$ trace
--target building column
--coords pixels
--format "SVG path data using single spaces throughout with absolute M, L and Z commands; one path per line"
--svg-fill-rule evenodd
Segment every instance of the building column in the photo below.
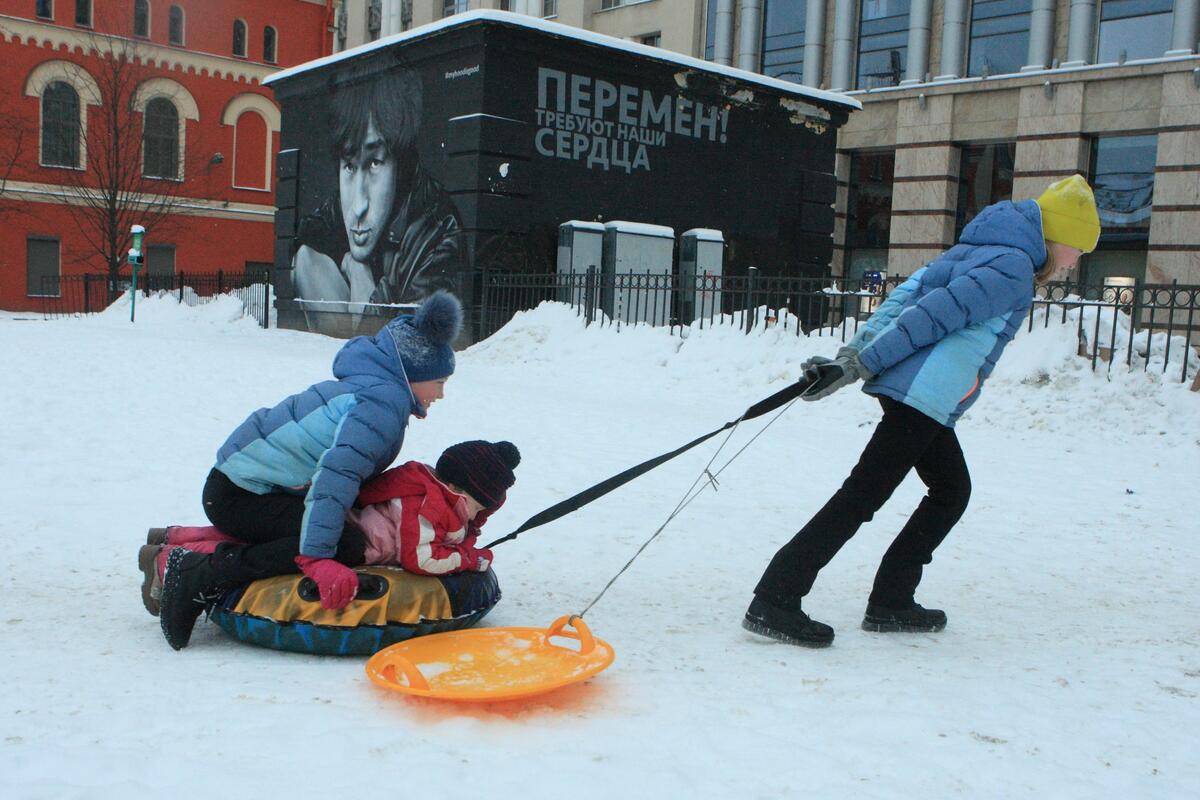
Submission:
M 1072 0 L 1070 8 L 1067 56 L 1067 61 L 1061 66 L 1068 67 L 1081 66 L 1092 62 L 1095 52 L 1096 20 L 1097 0 Z
M 803 71 L 803 83 L 808 86 L 821 87 L 823 74 L 825 19 L 825 0 L 810 0 L 806 8 L 806 18 Z
M 856 0 L 836 0 L 833 39 L 831 87 L 833 91 L 845 91 L 854 88 L 854 40 L 857 4 Z
M 1086 174 L 1090 155 L 1089 138 L 1080 132 L 1083 128 L 1084 93 L 1085 83 L 1078 81 L 1052 84 L 1050 90 L 1043 85 L 1028 86 L 1020 90 L 1017 132 L 1017 143 L 1014 166 L 1013 200 L 1036 198 L 1050 183 L 1077 173 Z
M 953 244 L 955 206 L 957 201 L 960 153 L 959 148 L 951 143 L 954 94 L 901 99 L 897 108 L 896 153 L 888 262 L 888 276 L 910 274 L 938 256 Z
M 714 26 L 714 63 L 728 66 L 732 66 L 733 42 L 733 24 L 734 0 L 715 0 L 717 4 Z
M 940 80 L 955 79 L 963 76 L 964 43 L 966 28 L 967 0 L 946 0 L 944 7 L 940 69 L 936 79 Z
M 400 0 L 381 0 L 381 15 L 380 38 L 385 37 L 400 32 L 401 28 L 400 9 Z
M 1168 56 L 1189 55 L 1196 52 L 1197 39 L 1200 34 L 1200 0 L 1175 0 L 1173 16 L 1173 28 L 1170 49 L 1164 54 Z
M 932 0 L 913 0 L 910 7 L 909 30 L 907 49 L 907 60 L 904 79 L 900 82 L 901 86 L 924 83 L 929 70 L 929 49 L 931 32 Z
M 1165 74 L 1162 79 L 1161 106 L 1156 156 L 1155 180 L 1146 272 L 1147 282 L 1169 283 L 1174 278 L 1181 284 L 1200 284 L 1200 157 L 1200 93 L 1191 70 Z M 1176 324 L 1185 323 L 1186 313 L 1176 317 Z
M 1034 71 L 1044 69 L 1051 65 L 1053 56 L 1054 23 L 1055 19 L 1055 0 L 1033 0 L 1031 15 L 1029 48 L 1026 66 L 1022 67 L 1022 71 Z
M 738 68 L 757 73 L 761 68 L 761 50 L 763 26 L 762 21 L 762 0 L 742 0 L 739 31 Z

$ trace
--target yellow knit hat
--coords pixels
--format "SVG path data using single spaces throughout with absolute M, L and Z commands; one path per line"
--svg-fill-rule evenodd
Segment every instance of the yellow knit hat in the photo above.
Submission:
M 1083 177 L 1077 174 L 1051 184 L 1036 200 L 1041 210 L 1044 239 L 1079 249 L 1083 252 L 1090 253 L 1095 249 L 1100 233 L 1100 223 L 1092 190 Z

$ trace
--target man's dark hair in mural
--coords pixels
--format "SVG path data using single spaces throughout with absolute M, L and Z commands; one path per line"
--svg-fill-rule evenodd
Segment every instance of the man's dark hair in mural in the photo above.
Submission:
M 335 92 L 330 110 L 331 150 L 337 164 L 337 191 L 301 222 L 293 276 L 297 299 L 366 303 L 416 302 L 439 288 L 452 288 L 453 274 L 461 271 L 460 224 L 449 196 L 420 166 L 417 147 L 422 111 L 422 93 L 419 74 L 411 70 L 398 70 L 381 76 L 344 86 Z

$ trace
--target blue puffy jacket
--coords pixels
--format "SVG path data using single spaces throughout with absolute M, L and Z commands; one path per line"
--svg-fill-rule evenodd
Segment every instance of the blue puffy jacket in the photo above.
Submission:
M 412 396 L 393 338 L 386 327 L 373 337 L 356 337 L 343 346 L 333 361 L 334 380 L 318 383 L 270 408 L 257 410 L 234 431 L 218 452 L 216 468 L 242 489 L 258 494 L 282 492 L 305 496 L 300 549 L 302 555 L 327 558 L 334 557 L 347 510 L 351 508 L 364 481 L 389 467 L 399 452 L 410 413 L 422 413 Z
M 861 363 L 875 375 L 862 387 L 864 392 L 891 397 L 950 427 L 977 398 L 984 380 L 990 375 L 1005 346 L 1012 339 L 1032 304 L 1034 272 L 1043 266 L 1047 257 L 1039 207 L 1032 199 L 1015 203 L 1005 201 L 985 208 L 964 230 L 959 243 L 898 286 L 848 343 L 859 352 Z

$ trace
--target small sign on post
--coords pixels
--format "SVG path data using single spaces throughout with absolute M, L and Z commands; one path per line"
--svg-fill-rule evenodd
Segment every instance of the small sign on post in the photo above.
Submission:
M 131 225 L 132 245 L 127 254 L 127 259 L 132 271 L 131 298 L 131 322 L 134 322 L 137 290 L 137 277 L 138 269 L 144 264 L 143 243 L 145 228 L 141 225 Z

